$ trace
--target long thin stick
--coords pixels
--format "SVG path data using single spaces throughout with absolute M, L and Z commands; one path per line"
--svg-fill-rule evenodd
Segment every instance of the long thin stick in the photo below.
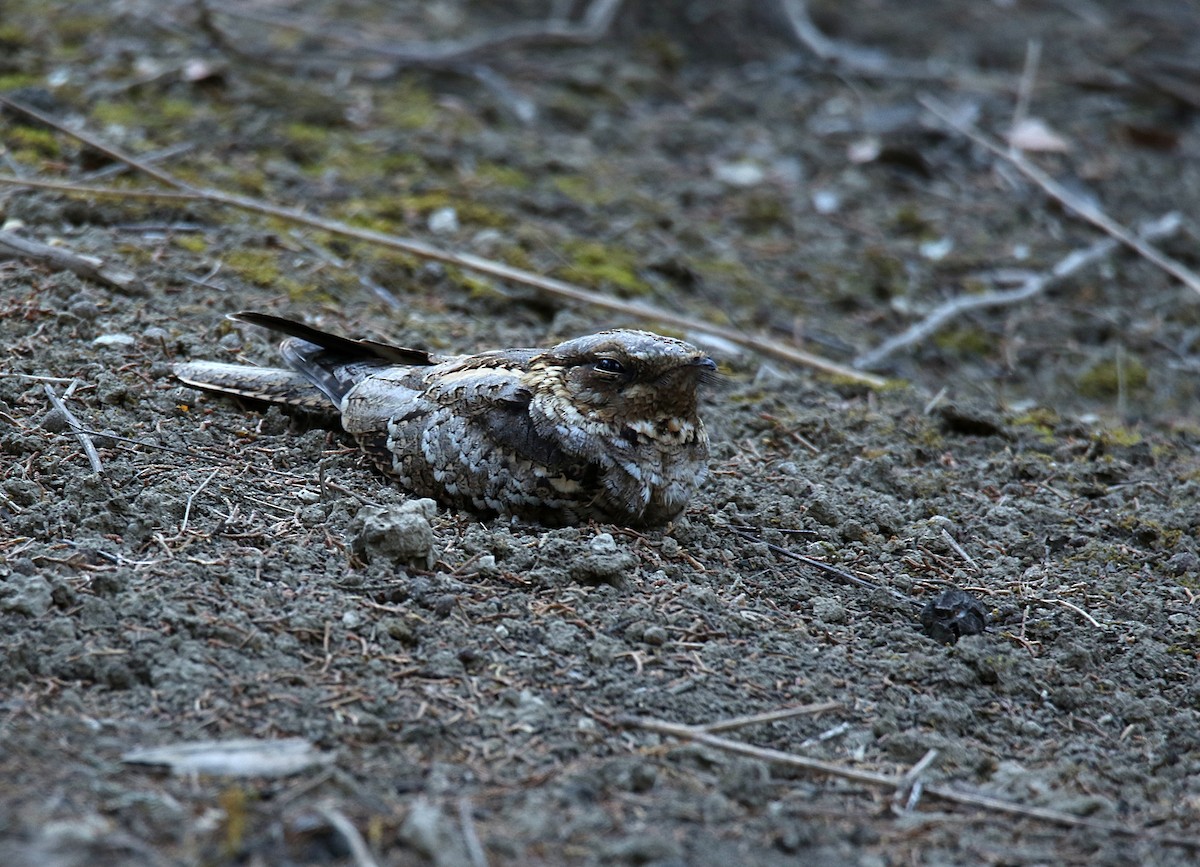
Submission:
M 749 335 L 659 308 L 595 294 L 575 285 L 469 254 L 444 250 L 417 240 L 358 228 L 259 200 L 212 189 L 195 189 L 167 172 L 153 167 L 118 149 L 99 141 L 87 132 L 66 126 L 55 119 L 19 102 L 0 96 L 0 104 L 39 120 L 179 191 L 162 197 L 175 200 L 204 201 L 280 219 L 452 265 L 531 287 L 552 296 L 594 306 L 642 319 L 654 320 L 688 330 L 719 337 L 764 354 L 864 383 L 873 387 L 882 387 L 886 380 L 773 341 L 763 335 Z M 11 177 L 0 177 L 0 184 L 56 189 L 74 194 L 124 196 L 120 191 L 57 185 Z M 595 14 L 611 5 L 615 15 L 616 5 L 597 2 L 588 13 Z M 139 197 L 156 197 L 150 192 L 140 192 Z
M 1105 258 L 1117 248 L 1119 241 L 1107 237 L 1084 249 L 1073 251 L 1062 259 L 1048 272 L 1030 276 L 1021 286 L 1015 289 L 960 296 L 939 305 L 903 332 L 890 338 L 879 346 L 859 356 L 853 362 L 855 366 L 867 369 L 873 368 L 899 349 L 926 339 L 950 320 L 972 310 L 1015 304 L 1035 296 L 1051 285 Z M 1138 237 L 1148 240 L 1172 234 L 1183 223 L 1180 215 L 1174 211 L 1142 227 Z
M 919 103 L 932 113 L 947 126 L 1011 164 L 1058 202 L 1133 250 L 1195 291 L 1200 294 L 1200 276 L 1179 262 L 1165 254 L 1117 222 L 1091 203 L 1083 200 L 1024 157 L 1022 153 L 995 142 L 974 126 L 955 117 L 948 107 L 928 95 L 918 96 Z
M 350 46 L 356 50 L 388 59 L 405 66 L 441 67 L 462 64 L 484 54 L 507 48 L 535 45 L 586 44 L 596 42 L 607 33 L 624 0 L 592 0 L 579 22 L 555 18 L 520 23 L 495 29 L 485 34 L 447 41 L 391 45 L 373 42 L 341 31 L 327 29 L 319 33 L 278 16 L 247 8 L 242 4 L 221 3 L 209 5 L 212 12 L 299 31 L 309 35 L 324 37 Z
M 751 725 L 784 720 L 803 715 L 811 715 L 840 708 L 841 704 L 835 701 L 829 701 L 820 703 L 790 707 L 768 712 L 725 719 L 697 727 L 711 733 L 731 730 Z
M 57 411 L 61 413 L 85 452 L 94 472 L 98 474 L 103 472 L 103 466 L 97 451 L 89 434 L 72 412 L 68 409 L 49 383 L 44 383 L 44 389 L 51 403 Z
M 127 289 L 137 279 L 135 274 L 96 257 L 78 254 L 64 248 L 50 246 L 18 235 L 10 231 L 0 230 L 0 259 L 21 258 L 44 263 L 55 269 L 70 271 L 80 276 L 123 290 Z
M 378 867 L 378 863 L 372 854 L 367 844 L 350 819 L 330 804 L 319 804 L 316 809 L 329 824 L 339 833 L 349 849 L 356 867 Z
M 731 753 L 783 765 L 815 771 L 865 784 L 896 790 L 904 786 L 906 777 L 859 770 L 776 750 L 743 743 L 712 734 L 701 728 L 654 719 L 635 717 L 622 717 L 616 721 L 625 727 L 634 727 L 691 740 Z M 926 785 L 922 787 L 923 794 L 952 802 L 1062 825 L 1087 828 L 1114 834 L 1136 837 L 1150 841 L 1200 850 L 1200 839 L 1170 835 L 1153 834 L 1131 826 L 1094 820 L 1053 809 L 1026 805 L 977 793 L 961 791 L 944 785 Z

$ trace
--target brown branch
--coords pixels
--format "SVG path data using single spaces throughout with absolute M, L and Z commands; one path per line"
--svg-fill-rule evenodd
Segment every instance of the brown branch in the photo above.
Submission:
M 13 232 L 0 230 L 0 259 L 19 258 L 39 262 L 53 269 L 70 271 L 82 277 L 122 290 L 128 289 L 136 280 L 136 274 L 98 258 L 74 253 L 64 248 L 51 246 L 19 236 Z
M 913 789 L 916 775 L 911 772 L 898 776 L 854 769 L 773 749 L 754 746 L 715 735 L 701 727 L 639 717 L 622 717 L 617 720 L 618 724 L 686 739 L 734 754 L 758 759 L 771 763 L 813 771 L 899 792 Z M 920 790 L 922 794 L 955 803 L 1066 826 L 1079 827 L 1112 834 L 1134 837 L 1152 842 L 1200 850 L 1200 839 L 1151 833 L 1127 825 L 1096 820 L 1049 808 L 1026 805 L 974 792 L 963 791 L 944 785 L 925 784 Z
M 103 465 L 89 432 L 83 426 L 78 419 L 66 406 L 49 383 L 44 383 L 44 389 L 53 407 L 61 414 L 82 447 L 95 473 L 99 474 L 103 472 Z M 68 395 L 74 389 L 74 384 L 68 390 Z
M 27 106 L 0 95 L 0 104 L 33 117 L 181 192 L 158 194 L 152 191 L 127 192 L 118 190 L 41 182 L 0 175 L 0 184 L 52 189 L 77 195 L 104 195 L 118 197 L 156 198 L 178 201 L 201 201 L 284 220 L 340 236 L 438 261 L 532 288 L 550 296 L 596 307 L 640 319 L 655 321 L 685 330 L 715 336 L 766 355 L 876 387 L 886 385 L 885 379 L 775 341 L 764 335 L 749 334 L 648 305 L 597 294 L 575 285 L 471 254 L 445 250 L 418 240 L 355 227 L 262 200 L 213 189 L 192 187 L 171 175 L 98 140 L 87 132 L 69 127 Z
M 821 703 L 795 706 L 762 713 L 718 720 L 698 728 L 711 733 L 731 730 L 757 724 L 780 721 L 803 715 L 812 715 L 841 708 L 841 703 L 834 701 L 827 701 Z
M 593 0 L 579 22 L 557 19 L 525 22 L 498 28 L 488 33 L 452 40 L 394 45 L 384 45 L 333 29 L 318 30 L 278 16 L 249 9 L 242 5 L 206 3 L 209 11 L 225 15 L 298 31 L 311 36 L 327 38 L 405 66 L 449 67 L 475 60 L 479 55 L 508 48 L 532 45 L 577 45 L 594 43 L 607 34 L 624 0 Z
M 928 338 L 953 318 L 972 310 L 1016 304 L 1038 295 L 1051 285 L 1105 258 L 1118 247 L 1118 240 L 1107 237 L 1086 248 L 1073 251 L 1059 261 L 1050 271 L 1031 275 L 1018 288 L 956 297 L 936 306 L 921 319 L 903 332 L 888 339 L 874 349 L 859 356 L 853 362 L 856 367 L 867 369 L 874 368 L 897 350 Z M 1182 219 L 1179 214 L 1172 212 L 1140 228 L 1138 235 L 1141 239 L 1150 240 L 1171 234 L 1179 228 Z
M 596 307 L 639 319 L 655 321 L 685 330 L 718 337 L 765 355 L 876 387 L 883 387 L 887 380 L 781 343 L 761 334 L 749 334 L 649 305 L 597 294 L 575 285 L 471 254 L 448 251 L 418 240 L 359 228 L 260 200 L 210 189 L 193 189 L 177 182 L 187 192 L 128 191 L 0 176 L 0 184 L 52 190 L 76 195 L 200 202 L 230 207 L 303 225 L 336 235 L 442 262 L 532 288 L 550 296 Z M 0 96 L 0 104 L 9 102 Z
M 1020 152 L 994 141 L 973 125 L 954 116 L 948 107 L 928 95 L 918 96 L 919 103 L 950 128 L 1012 165 L 1054 199 L 1081 218 L 1093 224 L 1122 244 L 1131 248 L 1144 258 L 1173 276 L 1195 292 L 1200 293 L 1200 276 L 1181 263 L 1163 253 L 1109 216 L 1095 205 L 1080 198 L 1030 161 Z

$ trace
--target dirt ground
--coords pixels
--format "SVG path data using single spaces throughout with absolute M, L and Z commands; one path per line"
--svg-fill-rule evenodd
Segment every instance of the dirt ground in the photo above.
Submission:
M 1141 256 L 1119 250 L 1021 303 L 972 311 L 879 361 L 883 389 L 818 373 L 693 333 L 722 363 L 702 408 L 714 442 L 711 476 L 681 519 L 651 533 L 597 525 L 552 530 L 409 506 L 326 421 L 202 395 L 173 381 L 169 364 L 182 358 L 274 363 L 271 338 L 223 317 L 243 308 L 296 316 L 328 328 L 442 351 L 540 345 L 614 325 L 654 325 L 441 264 L 203 202 L 105 198 L 0 186 L 6 228 L 129 268 L 137 279 L 122 290 L 26 259 L 0 261 L 0 861 L 6 864 L 479 864 L 1186 865 L 1200 860 L 1200 296 Z M 184 179 L 559 277 L 599 294 L 670 309 L 850 363 L 950 299 L 1013 287 L 1104 238 L 1002 160 L 943 127 L 916 102 L 927 94 L 995 136 L 1011 124 L 1031 39 L 1042 47 L 1026 110 L 1059 137 L 1029 159 L 1128 227 L 1178 210 L 1184 224 L 1158 247 L 1195 269 L 1200 209 L 1200 11 L 1195 4 L 1055 0 L 961 3 L 814 2 L 813 17 L 826 36 L 887 54 L 881 70 L 832 69 L 786 39 L 782 15 L 770 4 L 631 3 L 596 45 L 502 48 L 451 69 L 397 69 L 361 46 L 468 36 L 517 20 L 461 2 L 246 4 L 202 22 L 191 4 L 9 2 L 0 7 L 0 90 Z M 72 138 L 11 111 L 0 116 L 1 174 L 133 190 L 155 184 Z M 694 726 L 802 705 L 824 709 L 715 731 L 720 738 L 892 779 L 821 773 L 647 728 L 646 719 Z M 276 774 L 163 763 L 136 750 L 251 738 L 250 762 L 311 749 Z M 922 632 L 919 610 L 949 587 L 968 590 L 988 613 L 988 630 L 945 645 Z M 94 437 L 98 473 L 46 387 Z M 379 523 L 404 514 L 413 545 L 390 544 Z M 527 2 L 506 13 L 538 18 L 552 5 Z

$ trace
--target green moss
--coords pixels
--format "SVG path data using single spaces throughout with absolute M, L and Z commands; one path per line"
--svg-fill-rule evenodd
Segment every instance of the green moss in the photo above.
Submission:
M 438 118 L 439 112 L 433 94 L 411 77 L 402 78 L 386 97 L 384 91 L 379 91 L 376 95 L 377 100 L 376 107 L 381 125 L 394 127 L 403 130 L 418 130 L 432 126 Z
M 6 75 L 0 75 L 0 92 L 4 92 L 24 87 L 39 85 L 43 84 L 43 80 L 40 76 L 21 74 L 10 74 Z
M 140 127 L 145 123 L 145 113 L 143 108 L 130 102 L 98 102 L 91 109 L 91 120 L 94 124 L 105 126 Z
M 194 254 L 200 254 L 206 252 L 208 248 L 208 240 L 202 235 L 197 234 L 193 235 L 177 235 L 172 240 L 175 245 Z
M 377 158 L 377 163 L 380 170 L 385 176 L 398 175 L 427 176 L 431 174 L 431 170 L 425 159 L 418 154 L 407 152 L 387 154 Z
M 58 144 L 52 133 L 42 130 L 31 130 L 25 127 L 16 127 L 0 140 L 0 146 L 16 163 L 38 165 L 48 159 L 57 159 L 60 155 Z M 33 134 L 25 137 L 25 131 Z M 29 141 L 21 141 L 27 137 Z
M 24 29 L 14 24 L 0 25 L 0 49 L 9 52 L 14 52 L 30 45 L 32 41 Z
M 329 147 L 330 131 L 327 127 L 316 126 L 300 122 L 295 122 L 284 126 L 283 135 L 286 141 L 286 150 L 289 156 L 303 164 L 315 163 L 325 155 Z
M 49 157 L 59 156 L 60 152 L 59 142 L 54 132 L 48 129 L 19 126 L 12 126 L 6 131 L 5 142 L 14 149 Z
M 687 266 L 704 280 L 713 284 L 746 291 L 753 294 L 742 300 L 749 302 L 754 298 L 761 298 L 762 287 L 750 269 L 742 261 L 725 258 L 693 258 L 689 256 L 687 260 Z
M 1140 444 L 1143 440 L 1142 436 L 1138 431 L 1128 428 L 1117 426 L 1105 430 L 1097 434 L 1094 439 L 1104 446 L 1129 447 Z
M 1133 539 L 1138 545 L 1170 550 L 1176 547 L 1182 539 L 1183 534 L 1182 530 L 1167 527 L 1161 522 L 1149 519 L 1140 514 L 1123 516 L 1116 525 L 1130 533 Z
M 1034 428 L 1038 433 L 1045 435 L 1052 434 L 1060 419 L 1057 413 L 1052 408 L 1038 407 L 1011 419 L 1011 425 L 1022 426 Z
M 281 272 L 276 255 L 267 251 L 248 249 L 232 250 L 223 257 L 223 264 L 248 281 L 260 286 L 273 286 L 281 280 Z
M 401 208 L 412 210 L 425 217 L 439 208 L 450 207 L 454 208 L 461 222 L 484 227 L 499 228 L 506 226 L 511 222 L 511 217 L 472 200 L 456 197 L 447 192 L 431 192 L 401 197 L 395 201 Z
M 1101 399 L 1117 398 L 1122 392 L 1126 394 L 1144 389 L 1148 383 L 1149 375 L 1146 366 L 1136 357 L 1125 355 L 1120 358 L 1100 361 L 1077 377 L 1076 383 L 1079 390 L 1084 396 Z
M 71 13 L 55 16 L 55 33 L 65 47 L 77 47 L 96 37 L 96 33 L 109 33 L 113 25 L 112 19 L 98 15 L 87 15 L 85 5 L 72 6 Z M 97 6 L 99 10 L 104 6 Z
M 980 356 L 989 354 L 994 348 L 994 340 L 984 329 L 965 326 L 963 327 L 946 329 L 938 333 L 934 339 L 935 345 L 945 351 L 965 356 Z
M 432 191 L 418 194 L 397 196 L 392 195 L 382 196 L 377 199 L 356 199 L 346 202 L 339 210 L 342 219 L 354 225 L 382 232 L 394 232 L 397 226 L 411 221 L 417 217 L 424 218 L 436 210 L 446 207 L 454 208 L 461 223 L 478 227 L 503 228 L 512 224 L 512 217 L 507 213 L 495 210 L 479 202 L 444 191 Z
M 315 284 L 303 282 L 290 277 L 280 277 L 272 284 L 274 288 L 286 294 L 290 301 L 299 305 L 309 305 L 321 303 L 327 304 L 337 301 L 335 294 L 330 292 L 328 283 Z
M 650 293 L 650 287 L 637 275 L 637 259 L 633 253 L 625 249 L 607 246 L 595 241 L 572 239 L 563 244 L 564 251 L 569 259 L 569 264 L 556 270 L 556 275 L 591 287 L 614 286 L 631 295 L 642 295 Z
M 478 165 L 475 170 L 475 177 L 487 185 L 520 190 L 526 189 L 532 184 L 528 175 L 516 168 L 496 163 L 485 162 Z
M 146 106 L 154 112 L 154 121 L 163 123 L 176 124 L 182 121 L 189 120 L 196 116 L 198 109 L 197 103 L 185 99 L 170 97 L 154 101 Z
M 551 180 L 553 186 L 566 197 L 579 204 L 591 206 L 605 205 L 614 201 L 616 197 L 614 192 L 609 188 L 598 183 L 597 178 L 581 175 L 558 175 Z
M 132 267 L 147 266 L 155 263 L 155 252 L 147 246 L 134 244 L 118 244 L 116 250 L 124 264 Z
M 241 191 L 253 195 L 262 195 L 267 192 L 269 186 L 267 178 L 260 169 L 254 168 L 235 172 L 228 180 Z

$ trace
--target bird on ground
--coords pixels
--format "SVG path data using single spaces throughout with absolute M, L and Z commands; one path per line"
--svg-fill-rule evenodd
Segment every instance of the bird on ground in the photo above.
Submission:
M 327 333 L 295 320 L 245 311 L 229 317 L 286 335 L 279 348 L 288 368 L 264 368 L 205 361 L 175 364 L 174 375 L 189 386 L 277 404 L 336 410 L 343 426 L 377 467 L 411 493 L 486 516 L 513 516 L 557 527 L 594 519 L 633 527 L 663 525 L 681 513 L 707 474 L 708 437 L 697 411 L 698 388 L 717 368 L 709 356 L 688 342 L 642 330 L 610 330 L 571 339 L 546 349 L 515 348 L 449 356 Z

